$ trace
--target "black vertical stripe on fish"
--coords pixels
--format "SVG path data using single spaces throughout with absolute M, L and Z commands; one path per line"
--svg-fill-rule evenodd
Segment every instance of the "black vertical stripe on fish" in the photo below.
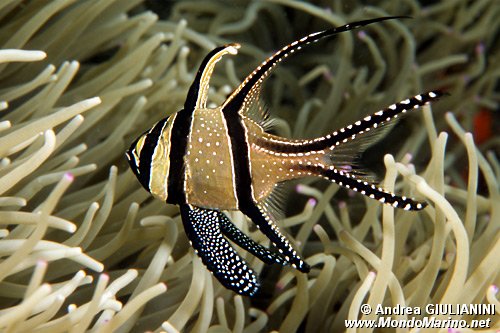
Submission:
M 149 185 L 152 161 L 153 155 L 159 139 L 162 133 L 164 126 L 168 119 L 168 116 L 155 124 L 151 131 L 147 134 L 142 148 L 140 153 L 138 171 L 140 175 L 139 179 L 141 183 L 146 189 L 151 190 Z
M 233 165 L 237 198 L 240 204 L 246 205 L 254 202 L 252 180 L 251 175 L 249 149 L 249 144 L 246 135 L 246 129 L 239 114 L 228 109 L 224 109 L 223 113 L 227 126 L 227 131 L 228 137 L 231 143 L 231 149 L 233 157 Z
M 359 21 L 350 23 L 343 26 L 331 28 L 323 31 L 310 34 L 284 47 L 269 58 L 247 77 L 244 81 L 228 98 L 222 106 L 231 110 L 238 111 L 242 108 L 247 97 L 255 87 L 260 85 L 263 80 L 277 64 L 289 55 L 302 48 L 323 38 L 332 36 L 344 32 L 359 28 L 373 23 L 400 18 L 409 18 L 406 16 L 391 16 L 389 17 L 383 17 L 372 19 Z M 258 95 L 258 91 L 254 94 Z
M 276 263 L 284 265 L 288 262 L 279 254 L 272 251 L 259 244 L 245 234 L 234 225 L 227 217 L 224 213 L 218 211 L 220 226 L 223 234 L 230 240 L 240 247 L 246 250 L 258 258 L 262 261 L 267 264 L 271 264 Z
M 232 112 L 229 108 L 222 111 L 227 122 L 228 134 L 231 141 L 231 147 L 234 161 L 233 161 L 237 198 L 240 211 L 251 219 L 258 227 L 260 231 L 264 233 L 290 264 L 303 272 L 309 272 L 310 268 L 297 254 L 291 245 L 261 208 L 256 204 L 253 195 L 253 189 L 249 153 L 249 144 L 246 137 L 246 129 L 242 122 L 241 116 L 236 112 Z
M 171 147 L 169 156 L 170 164 L 168 176 L 167 203 L 176 204 L 182 204 L 186 203 L 186 194 L 184 188 L 185 173 L 184 156 L 186 155 L 192 119 L 192 117 L 194 110 L 188 111 L 190 110 L 183 109 L 177 113 L 172 126 L 171 137 Z
M 396 118 L 401 114 L 424 105 L 443 96 L 444 92 L 438 91 L 432 91 L 409 98 L 398 103 L 393 104 L 387 108 L 379 111 L 356 122 L 323 137 L 295 143 L 285 144 L 262 140 L 258 144 L 267 149 L 279 149 L 279 153 L 289 153 L 293 154 L 325 150 L 340 145 L 345 142 L 355 139 L 357 135 L 363 134 L 380 126 Z
M 242 295 L 252 296 L 257 292 L 260 286 L 259 282 L 254 272 L 232 247 L 224 237 L 221 231 L 221 223 L 220 219 L 223 214 L 215 210 L 203 209 L 185 204 L 180 204 L 182 219 L 186 233 L 193 247 L 208 270 L 212 272 L 222 285 Z

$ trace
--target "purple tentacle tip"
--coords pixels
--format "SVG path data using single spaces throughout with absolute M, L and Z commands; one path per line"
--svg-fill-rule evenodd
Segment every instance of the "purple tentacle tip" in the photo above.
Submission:
M 75 177 L 74 177 L 73 173 L 69 172 L 67 172 L 64 174 L 64 178 L 70 181 L 73 181 Z
M 477 54 L 483 54 L 484 52 L 485 46 L 483 42 L 481 42 L 477 44 L 475 50 Z

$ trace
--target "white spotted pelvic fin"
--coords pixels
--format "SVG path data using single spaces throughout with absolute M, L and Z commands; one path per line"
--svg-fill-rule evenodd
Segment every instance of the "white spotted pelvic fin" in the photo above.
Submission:
M 223 213 L 212 210 L 203 209 L 189 205 L 181 205 L 181 213 L 185 231 L 196 253 L 202 260 L 205 265 L 225 287 L 233 290 L 239 294 L 251 296 L 256 293 L 260 285 L 254 272 L 232 247 L 223 235 L 220 223 Z

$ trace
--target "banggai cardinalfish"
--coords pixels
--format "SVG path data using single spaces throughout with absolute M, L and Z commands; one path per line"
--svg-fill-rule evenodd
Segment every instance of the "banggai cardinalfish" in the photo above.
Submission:
M 157 123 L 134 142 L 126 154 L 131 168 L 144 188 L 156 197 L 169 203 L 179 205 L 185 231 L 195 251 L 204 264 L 223 285 L 241 295 L 254 295 L 259 289 L 259 281 L 254 272 L 232 247 L 228 239 L 266 263 L 288 264 L 306 274 L 311 268 L 297 253 L 275 224 L 272 212 L 273 191 L 283 182 L 309 176 L 320 177 L 379 201 L 406 210 L 421 210 L 427 204 L 388 192 L 377 186 L 354 167 L 346 169 L 336 156 L 352 143 L 371 135 L 376 128 L 405 112 L 423 105 L 442 96 L 440 91 L 427 92 L 401 101 L 325 136 L 312 139 L 288 139 L 265 132 L 267 115 L 259 100 L 262 83 L 280 61 L 309 44 L 336 34 L 397 17 L 382 17 L 353 23 L 308 35 L 284 47 L 263 62 L 233 91 L 221 106 L 212 109 L 206 106 L 210 79 L 216 63 L 226 54 L 236 55 L 240 45 L 235 43 L 216 48 L 205 57 L 187 94 L 183 109 Z M 262 233 L 268 237 L 276 251 L 271 250 L 257 243 L 237 228 L 222 211 L 239 210 L 255 223 Z

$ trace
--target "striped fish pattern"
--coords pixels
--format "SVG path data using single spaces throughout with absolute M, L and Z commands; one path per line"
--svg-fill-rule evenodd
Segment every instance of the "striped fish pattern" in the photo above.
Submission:
M 336 152 L 399 115 L 436 99 L 442 95 L 438 90 L 412 97 L 320 138 L 310 139 L 288 139 L 265 132 L 263 123 L 250 116 L 252 110 L 259 109 L 259 97 L 262 83 L 280 61 L 312 42 L 373 23 L 398 17 L 383 17 L 353 23 L 308 35 L 284 47 L 259 65 L 229 96 L 222 106 L 214 108 L 206 108 L 209 82 L 216 63 L 226 54 L 236 55 L 240 44 L 229 44 L 212 50 L 202 62 L 187 95 L 184 108 L 171 116 L 161 120 L 135 140 L 126 154 L 131 168 L 144 188 L 156 197 L 168 203 L 179 205 L 184 228 L 193 248 L 205 265 L 223 285 L 239 294 L 252 296 L 259 290 L 259 282 L 255 273 L 233 248 L 228 240 L 249 252 L 267 264 L 289 265 L 306 274 L 311 269 L 276 226 L 271 209 L 272 193 L 281 182 L 309 176 L 321 177 L 386 204 L 407 210 L 421 210 L 427 204 L 388 192 L 370 182 L 354 169 L 350 170 L 336 164 Z M 239 210 L 249 218 L 270 241 L 275 251 L 260 245 L 237 228 L 223 212 Z

